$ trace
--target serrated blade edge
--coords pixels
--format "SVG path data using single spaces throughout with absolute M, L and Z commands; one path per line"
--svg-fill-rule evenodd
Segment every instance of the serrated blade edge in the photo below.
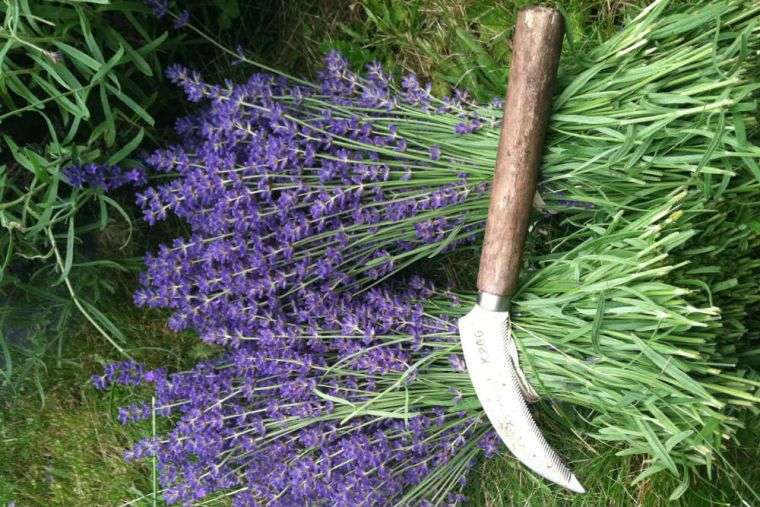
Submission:
M 543 477 L 574 492 L 583 493 L 585 489 L 546 440 L 532 417 L 521 391 L 519 375 L 508 353 L 508 346 L 511 339 L 509 313 L 488 311 L 476 305 L 471 312 L 459 320 L 460 338 L 468 371 L 476 393 L 489 420 L 511 453 L 526 466 Z

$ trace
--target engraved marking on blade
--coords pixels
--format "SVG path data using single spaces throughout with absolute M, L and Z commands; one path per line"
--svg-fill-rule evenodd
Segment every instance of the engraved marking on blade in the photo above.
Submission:
M 514 429 L 514 425 L 512 423 L 504 421 L 501 425 L 502 430 L 506 433 L 511 435 L 512 434 Z
M 478 353 L 480 358 L 481 364 L 487 364 L 491 361 L 488 360 L 488 352 L 487 347 L 484 341 L 484 337 L 485 333 L 480 329 L 476 329 L 474 333 L 476 339 L 475 341 L 478 349 Z
M 575 491 L 584 491 L 572 473 L 544 438 L 532 417 L 524 398 L 517 368 L 509 355 L 509 346 L 514 345 L 509 328 L 509 320 L 506 313 L 488 312 L 477 306 L 466 316 L 459 320 L 464 355 L 472 381 L 485 413 L 504 442 L 517 459 L 542 476 Z

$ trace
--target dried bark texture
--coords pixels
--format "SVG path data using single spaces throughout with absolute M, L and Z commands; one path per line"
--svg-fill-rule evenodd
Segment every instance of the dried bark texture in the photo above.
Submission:
M 561 14 L 556 10 L 544 7 L 532 7 L 523 10 L 518 14 L 513 41 L 513 54 L 504 109 L 504 121 L 501 133 L 478 278 L 478 289 L 482 292 L 503 296 L 511 296 L 516 288 L 530 212 L 536 186 L 537 172 L 542 152 L 545 133 L 551 109 L 552 96 L 564 31 L 564 24 Z

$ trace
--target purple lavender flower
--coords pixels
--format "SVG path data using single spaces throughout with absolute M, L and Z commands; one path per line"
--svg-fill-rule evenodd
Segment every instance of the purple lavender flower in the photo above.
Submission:
M 401 83 L 403 91 L 402 96 L 402 100 L 412 105 L 419 106 L 426 110 L 429 106 L 431 85 L 429 82 L 425 87 L 421 86 L 416 75 L 412 73 L 407 75 L 403 78 Z
M 454 371 L 461 372 L 466 372 L 467 370 L 466 365 L 462 356 L 457 354 L 453 354 L 449 356 L 449 361 Z
M 190 14 L 188 10 L 184 8 L 179 14 L 172 24 L 175 29 L 180 29 L 189 23 L 190 19 Z
M 465 449 L 464 443 L 474 438 L 487 453 L 497 445 L 485 431 L 487 424 L 481 416 L 449 411 L 445 407 L 418 405 L 416 389 L 428 390 L 428 385 L 407 372 L 415 362 L 440 371 L 449 361 L 440 351 L 458 342 L 451 319 L 427 316 L 422 303 L 436 293 L 432 284 L 415 277 L 401 286 L 374 287 L 356 298 L 330 290 L 306 290 L 299 297 L 302 308 L 290 307 L 279 322 L 268 322 L 257 334 L 229 325 L 215 329 L 215 342 L 237 334 L 239 342 L 218 359 L 201 362 L 189 371 L 171 374 L 158 370 L 146 372 L 143 366 L 130 361 L 108 366 L 102 378 L 138 377 L 154 382 L 157 415 L 172 415 L 175 421 L 168 433 L 140 441 L 124 455 L 129 461 L 155 456 L 166 503 L 189 503 L 211 498 L 215 493 L 233 491 L 234 505 L 248 505 L 252 499 L 279 505 L 325 504 L 354 505 L 362 502 L 380 505 L 393 505 L 410 488 L 424 481 Z M 403 374 L 407 376 L 403 388 L 414 402 L 408 409 L 415 414 L 404 420 L 364 414 L 342 421 L 349 412 L 378 393 Z M 152 416 L 150 405 L 137 403 L 119 409 L 118 418 L 125 424 Z M 446 488 L 456 487 L 450 499 L 455 505 L 465 499 L 459 496 L 465 479 L 459 471 L 455 481 L 446 481 Z M 428 346 L 408 347 L 389 336 L 425 336 Z M 325 374 L 326 366 L 342 364 L 345 371 L 337 375 Z
M 476 116 L 469 117 L 467 121 L 456 124 L 454 128 L 454 132 L 461 135 L 476 132 L 484 126 L 484 124 L 482 120 Z
M 103 165 L 92 163 L 78 166 L 71 166 L 63 170 L 64 175 L 71 185 L 77 187 L 89 186 L 103 189 L 105 191 L 112 191 L 129 184 L 140 187 L 145 185 L 147 181 L 144 169 L 140 167 L 134 168 L 130 170 L 124 170 L 117 166 L 113 165 Z
M 156 17 L 160 19 L 164 17 L 168 12 L 169 7 L 168 4 L 168 0 L 144 0 L 144 3 L 149 7 L 150 7 Z
M 503 446 L 501 440 L 494 430 L 490 430 L 479 442 L 479 447 L 483 450 L 486 457 L 492 456 L 501 450 Z
M 182 87 L 186 94 L 188 99 L 192 102 L 199 102 L 206 94 L 211 92 L 211 89 L 202 82 L 201 74 L 196 71 L 192 71 L 180 65 L 175 64 L 166 68 L 165 73 L 166 77 L 173 83 Z
M 109 364 L 105 367 L 103 375 L 93 375 L 90 382 L 98 389 L 103 390 L 112 385 L 124 385 L 135 386 L 140 385 L 144 380 L 145 370 L 144 365 L 131 360 Z

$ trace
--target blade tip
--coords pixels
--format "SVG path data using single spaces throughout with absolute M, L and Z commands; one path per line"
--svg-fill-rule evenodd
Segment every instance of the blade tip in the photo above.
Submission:
M 568 485 L 568 489 L 574 492 L 582 494 L 586 492 L 585 488 L 581 485 L 577 478 L 573 475 L 572 474 L 570 481 Z

